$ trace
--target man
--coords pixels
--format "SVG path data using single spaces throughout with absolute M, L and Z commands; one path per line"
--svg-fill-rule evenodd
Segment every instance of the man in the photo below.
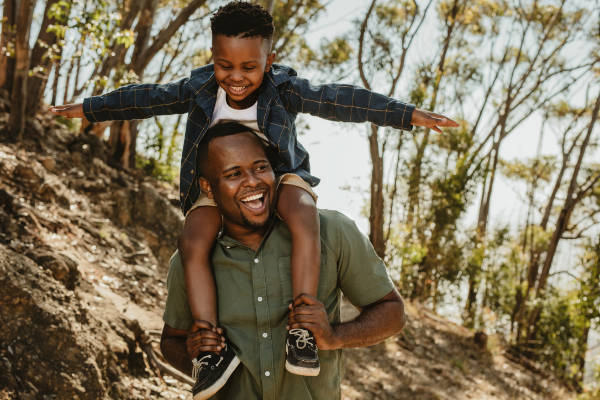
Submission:
M 375 344 L 400 331 L 404 323 L 404 310 L 402 300 L 388 277 L 384 264 L 376 255 L 369 241 L 348 218 L 334 211 L 320 210 L 321 238 L 321 268 L 317 299 L 306 294 L 292 300 L 290 263 L 291 239 L 288 228 L 273 213 L 277 181 L 272 170 L 268 151 L 259 138 L 237 123 L 225 123 L 210 128 L 198 151 L 204 153 L 200 166 L 200 187 L 217 205 L 223 217 L 222 232 L 213 251 L 212 259 L 218 294 L 218 313 L 221 325 L 231 342 L 230 347 L 223 341 L 220 329 L 211 329 L 210 325 L 187 338 L 192 321 L 185 290 L 184 275 L 179 254 L 173 256 L 168 278 L 168 296 L 164 316 L 165 323 L 160 347 L 167 360 L 180 370 L 189 374 L 193 368 L 187 351 L 217 352 L 228 353 L 232 347 L 241 364 L 214 398 L 223 399 L 340 399 L 341 349 Z M 294 333 L 299 328 L 312 330 L 320 353 L 320 374 L 314 378 L 286 373 L 284 347 L 287 330 Z M 340 291 L 355 305 L 361 309 L 360 315 L 352 321 L 340 323 Z M 312 347 L 315 343 L 299 334 L 295 348 Z

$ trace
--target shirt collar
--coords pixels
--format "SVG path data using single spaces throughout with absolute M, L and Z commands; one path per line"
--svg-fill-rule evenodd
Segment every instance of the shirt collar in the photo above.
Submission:
M 243 247 L 245 248 L 248 247 L 224 233 L 223 229 L 221 229 L 218 234 L 217 238 L 217 242 L 222 246 L 229 249 L 235 247 Z M 275 216 L 270 219 L 268 223 L 268 227 L 266 232 L 262 239 L 261 243 L 257 251 L 258 253 L 263 247 L 270 235 L 281 220 Z
M 270 70 L 266 75 L 266 78 L 276 87 L 286 82 L 290 81 L 290 77 L 297 75 L 296 71 L 289 67 L 283 65 L 277 64 L 273 64 Z

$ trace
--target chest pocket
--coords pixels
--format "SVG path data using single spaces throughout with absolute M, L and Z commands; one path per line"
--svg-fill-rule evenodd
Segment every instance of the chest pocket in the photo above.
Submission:
M 331 260 L 328 260 L 326 254 L 322 252 L 321 254 L 320 271 L 318 287 L 318 299 L 327 305 L 327 300 L 336 292 L 337 286 L 337 269 L 335 263 L 331 264 Z M 281 298 L 284 305 L 290 304 L 293 300 L 293 294 L 291 268 L 291 257 L 280 257 L 278 263 L 278 269 L 280 281 L 281 293 Z

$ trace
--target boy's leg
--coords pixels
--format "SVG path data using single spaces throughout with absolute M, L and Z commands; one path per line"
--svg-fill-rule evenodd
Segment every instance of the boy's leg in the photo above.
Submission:
M 318 214 L 316 206 L 316 197 L 308 185 L 297 176 L 289 174 L 282 177 L 278 191 L 277 211 L 289 228 L 292 239 L 291 274 L 294 299 L 304 293 L 317 297 L 317 293 L 320 270 L 320 231 Z M 286 341 L 286 369 L 295 374 L 310 376 L 319 375 L 320 367 L 315 339 L 312 333 L 305 329 L 293 329 L 288 332 L 288 337 Z
M 178 245 L 184 269 L 186 286 L 190 308 L 193 319 L 207 321 L 215 327 L 218 326 L 216 294 L 216 286 L 210 264 L 210 254 L 221 224 L 221 217 L 217 208 L 213 206 L 199 206 L 188 213 Z
M 225 384 L 240 362 L 228 343 L 222 335 L 222 330 L 218 328 L 216 286 L 210 263 L 210 253 L 221 225 L 221 216 L 215 205 L 207 205 L 212 201 L 205 201 L 190 211 L 186 217 L 183 231 L 178 244 L 185 275 L 186 290 L 188 294 L 188 300 L 194 323 L 188 334 L 188 341 L 193 340 L 200 330 L 210 330 L 221 336 L 221 341 L 218 347 L 220 353 L 192 351 L 189 346 L 187 350 L 196 354 L 188 354 L 193 360 L 193 377 L 195 381 L 192 391 L 194 400 L 200 400 L 209 398 L 219 390 Z
M 316 297 L 320 270 L 320 233 L 319 220 L 315 200 L 306 190 L 294 185 L 282 183 L 279 187 L 277 211 L 289 228 L 292 240 L 291 269 L 293 295 L 294 299 L 303 293 Z

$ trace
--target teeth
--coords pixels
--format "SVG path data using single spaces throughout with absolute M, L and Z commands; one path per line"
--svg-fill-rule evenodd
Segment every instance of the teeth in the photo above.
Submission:
M 241 92 L 246 89 L 246 86 L 230 86 L 231 90 L 235 92 Z
M 258 194 L 246 197 L 246 198 L 241 199 L 241 201 L 246 202 L 257 200 L 263 197 L 263 194 L 261 193 L 262 194 Z

